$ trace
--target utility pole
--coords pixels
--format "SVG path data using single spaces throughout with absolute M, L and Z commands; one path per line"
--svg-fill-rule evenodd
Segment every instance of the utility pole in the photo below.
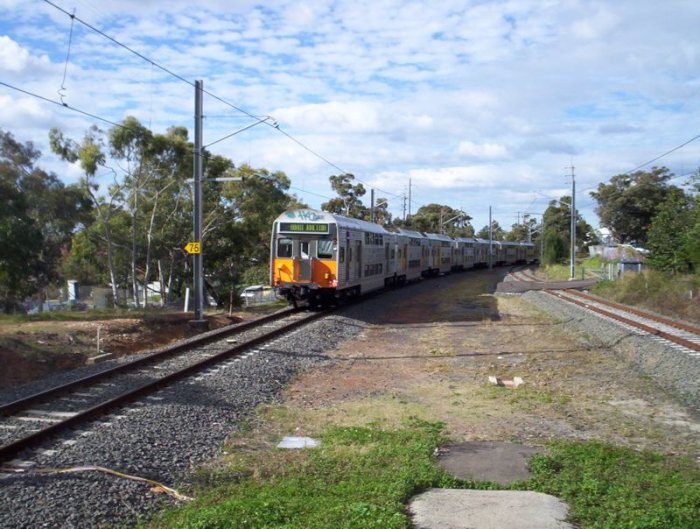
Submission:
M 405 193 L 404 193 L 402 197 L 403 199 L 403 219 L 405 222 L 406 218 L 406 203 L 407 197 Z
M 374 188 L 371 188 L 371 201 L 370 216 L 370 220 L 373 224 L 375 221 L 375 192 Z
M 571 172 L 572 186 L 571 209 L 571 230 L 570 269 L 570 280 L 574 280 L 576 276 L 576 266 L 575 262 L 576 254 L 576 205 L 575 196 L 576 192 L 574 166 L 570 166 Z
M 412 182 L 411 178 L 409 178 L 408 197 L 408 217 L 412 216 L 411 215 L 411 208 L 412 188 Z
M 489 270 L 493 269 L 493 238 L 492 227 L 493 229 L 492 222 L 492 208 L 493 207 L 489 206 L 489 257 L 488 262 Z
M 194 242 L 200 244 L 200 252 L 193 255 L 194 266 L 193 271 L 194 305 L 194 317 L 193 324 L 199 326 L 207 326 L 203 316 L 204 294 L 203 289 L 203 257 L 201 251 L 202 229 L 202 183 L 203 163 L 202 159 L 203 129 L 203 80 L 195 81 L 194 163 Z

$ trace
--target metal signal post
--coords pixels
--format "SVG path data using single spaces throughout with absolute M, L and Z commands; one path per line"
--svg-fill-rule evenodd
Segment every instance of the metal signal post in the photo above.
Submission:
M 194 180 L 193 184 L 194 204 L 194 236 L 193 240 L 198 242 L 202 241 L 202 183 L 203 163 L 202 159 L 203 127 L 203 80 L 195 81 L 195 106 L 194 141 Z M 201 251 L 193 254 L 194 317 L 193 324 L 198 325 L 205 325 L 203 314 L 204 297 L 203 286 L 203 257 Z

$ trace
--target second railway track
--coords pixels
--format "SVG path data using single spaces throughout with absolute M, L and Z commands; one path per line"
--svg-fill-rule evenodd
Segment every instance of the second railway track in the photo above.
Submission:
M 589 310 L 597 314 L 614 320 L 633 329 L 647 333 L 687 349 L 689 356 L 700 357 L 700 328 L 678 322 L 653 314 L 585 294 L 575 290 L 556 291 L 546 290 L 546 293 Z
M 309 313 L 291 310 L 287 310 L 248 323 L 217 330 L 177 344 L 141 358 L 94 375 L 0 406 L 0 463 L 5 463 L 25 450 L 40 445 L 64 430 L 95 419 L 108 412 L 131 401 L 142 397 L 215 364 L 251 349 L 305 324 L 325 316 L 324 312 Z

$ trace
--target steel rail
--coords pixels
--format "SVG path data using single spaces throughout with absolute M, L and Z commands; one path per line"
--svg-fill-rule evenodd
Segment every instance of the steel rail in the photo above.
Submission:
M 689 332 L 693 334 L 700 335 L 700 328 L 679 322 L 654 314 L 647 312 L 612 301 L 575 290 L 567 291 L 579 297 L 598 303 L 631 313 L 644 318 Z
M 326 316 L 329 312 L 318 312 L 257 337 L 251 339 L 210 357 L 204 359 L 178 371 L 146 384 L 78 413 L 73 416 L 11 443 L 0 448 L 0 462 L 9 461 L 23 451 L 47 440 L 63 430 L 94 419 L 105 414 L 110 410 L 177 381 L 205 368 L 258 345 L 306 324 Z
M 197 346 L 201 346 L 223 337 L 257 327 L 284 317 L 296 311 L 296 309 L 285 309 L 248 322 L 230 325 L 190 338 L 181 341 L 141 358 L 59 386 L 45 390 L 0 406 L 0 416 L 9 415 L 27 407 L 47 399 L 80 387 L 91 384 L 110 377 L 139 368 L 154 362 L 160 361 Z
M 665 339 L 694 351 L 700 351 L 700 344 L 685 339 L 670 333 L 630 319 L 597 307 L 594 307 L 583 301 L 566 296 L 559 291 L 554 291 L 545 289 L 544 292 L 570 303 L 577 305 L 625 324 L 635 327 L 648 333 Z

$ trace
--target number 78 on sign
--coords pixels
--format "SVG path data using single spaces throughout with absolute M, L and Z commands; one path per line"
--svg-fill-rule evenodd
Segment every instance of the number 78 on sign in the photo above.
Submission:
M 188 254 L 201 254 L 201 242 L 197 241 L 193 242 L 186 243 L 185 250 Z

